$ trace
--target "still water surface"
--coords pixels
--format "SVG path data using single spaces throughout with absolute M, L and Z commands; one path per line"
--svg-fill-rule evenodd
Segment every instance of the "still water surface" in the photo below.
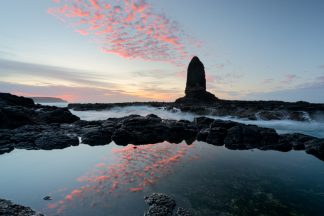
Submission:
M 101 216 L 106 215 L 127 216 L 142 215 L 147 207 L 144 202 L 143 197 L 154 192 L 163 192 L 175 197 L 178 205 L 190 209 L 196 215 L 323 215 L 324 209 L 324 162 L 302 151 L 291 151 L 287 153 L 272 151 L 234 151 L 200 142 L 196 142 L 191 145 L 183 144 L 172 144 L 164 142 L 153 145 L 147 145 L 135 147 L 131 145 L 125 147 L 117 146 L 113 143 L 105 146 L 92 147 L 85 145 L 58 150 L 46 151 L 41 150 L 37 151 L 17 150 L 0 156 L 0 197 L 12 200 L 20 204 L 26 205 L 49 215 L 96 215 Z M 45 201 L 41 198 L 48 195 L 52 197 L 52 201 Z

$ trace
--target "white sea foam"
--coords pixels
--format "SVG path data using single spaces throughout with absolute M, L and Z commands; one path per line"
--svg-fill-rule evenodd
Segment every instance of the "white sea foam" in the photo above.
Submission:
M 162 108 L 158 108 L 146 106 L 129 106 L 127 107 L 116 107 L 108 110 L 100 111 L 77 111 L 71 110 L 72 113 L 78 116 L 83 120 L 104 120 L 108 118 L 121 117 L 129 115 L 134 114 L 145 116 L 149 114 L 154 114 L 164 119 L 169 119 L 180 120 L 182 119 L 192 121 L 194 118 L 200 116 L 198 115 L 186 112 L 182 112 L 178 109 L 169 110 Z M 293 133 L 295 132 L 302 133 L 318 137 L 324 138 L 324 122 L 315 121 L 303 122 L 288 120 L 273 120 L 269 121 L 261 120 L 251 120 L 241 119 L 229 116 L 225 117 L 216 116 L 212 115 L 207 115 L 207 117 L 216 119 L 229 120 L 236 121 L 245 124 L 252 124 L 257 125 L 263 127 L 274 128 L 279 133 Z

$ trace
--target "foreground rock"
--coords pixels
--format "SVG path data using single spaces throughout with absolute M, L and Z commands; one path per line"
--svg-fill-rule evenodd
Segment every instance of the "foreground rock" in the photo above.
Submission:
M 31 209 L 31 208 L 15 204 L 10 201 L 2 199 L 0 199 L 0 215 L 3 216 L 45 216 L 42 214 L 38 213 Z
M 188 144 L 192 143 L 196 140 L 219 146 L 225 145 L 226 148 L 236 150 L 245 150 L 252 149 L 286 151 L 295 150 L 304 150 L 324 161 L 324 140 L 314 137 L 296 133 L 279 135 L 274 129 L 259 127 L 255 125 L 247 125 L 231 121 L 216 120 L 205 117 L 199 117 L 194 119 L 194 121 L 178 120 L 180 121 L 162 119 L 155 115 L 151 114 L 146 116 L 132 115 L 120 118 L 112 118 L 102 121 L 77 121 L 71 124 L 61 124 L 57 123 L 37 125 L 26 125 L 13 129 L 0 129 L 0 154 L 10 152 L 15 148 L 32 149 L 41 149 L 45 150 L 58 149 L 79 145 L 79 137 L 81 137 L 82 143 L 87 144 L 92 146 L 109 144 L 112 140 L 118 145 L 124 145 L 131 144 L 138 145 L 159 143 L 165 141 L 172 143 L 179 143 L 184 141 Z
M 219 146 L 225 145 L 227 149 L 252 149 L 288 151 L 293 150 L 305 150 L 306 152 L 324 160 L 324 149 L 323 139 L 313 137 L 300 134 L 294 134 L 278 135 L 274 129 L 264 128 L 253 125 L 247 125 L 231 121 L 216 120 L 204 117 L 198 117 L 191 122 L 184 120 L 179 121 L 163 119 L 153 114 L 145 116 L 133 115 L 127 116 L 120 118 L 111 118 L 104 121 L 81 121 L 66 108 L 61 108 L 37 105 L 28 99 L 8 94 L 0 94 L 0 143 L 0 154 L 7 153 L 16 148 L 31 149 L 35 150 L 40 149 L 47 150 L 64 148 L 79 145 L 79 137 L 81 137 L 82 143 L 90 145 L 102 145 L 109 144 L 112 140 L 118 145 L 136 144 L 135 145 L 159 143 L 165 141 L 172 143 L 179 143 L 184 141 L 188 144 L 192 143 L 196 140 Z M 204 87 L 203 82 L 199 89 Z M 189 84 L 188 89 L 193 88 Z
M 174 199 L 167 195 L 162 193 L 153 193 L 153 194 L 149 196 L 144 198 L 146 203 L 149 205 L 149 209 L 144 213 L 144 216 L 174 216 L 172 215 L 181 216 L 189 216 L 191 215 L 189 211 L 189 210 L 179 207 L 174 215 L 173 213 L 176 206 L 176 203 Z
M 58 123 L 72 123 L 79 120 L 79 118 L 71 113 L 67 108 L 61 108 L 50 106 L 35 105 L 32 99 L 21 97 L 16 96 L 8 93 L 0 93 L 0 129 L 14 129 L 26 125 L 36 125 Z

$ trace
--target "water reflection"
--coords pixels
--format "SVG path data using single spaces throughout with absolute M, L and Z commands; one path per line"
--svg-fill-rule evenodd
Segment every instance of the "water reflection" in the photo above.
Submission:
M 78 177 L 76 180 L 80 185 L 79 187 L 63 193 L 61 195 L 63 198 L 59 201 L 48 204 L 48 208 L 59 214 L 63 213 L 67 209 L 83 206 L 101 208 L 111 208 L 111 200 L 117 197 L 128 196 L 129 193 L 136 193 L 141 192 L 149 187 L 156 185 L 159 180 L 168 175 L 173 173 L 175 167 L 181 162 L 193 161 L 199 159 L 199 155 L 194 152 L 195 145 L 190 145 L 182 144 L 176 145 L 165 142 L 164 143 L 139 146 L 129 145 L 125 147 L 116 147 L 111 149 L 111 153 L 107 154 L 107 156 L 114 154 L 118 159 L 113 163 L 109 162 L 106 158 L 99 162 L 90 170 L 82 176 Z
M 125 216 L 142 215 L 147 207 L 143 201 L 143 197 L 154 192 L 163 192 L 174 196 L 179 206 L 190 209 L 196 216 L 213 215 L 321 215 L 324 210 L 324 171 L 323 162 L 301 151 L 284 152 L 252 150 L 236 151 L 200 142 L 196 142 L 189 146 L 184 143 L 178 144 L 164 143 L 141 146 L 130 145 L 125 147 L 117 146 L 113 143 L 109 145 L 92 147 L 85 145 L 50 151 L 37 151 L 15 150 L 12 153 L 0 156 L 0 197 L 13 200 L 18 203 L 29 206 L 48 215 L 81 216 L 95 215 L 100 216 L 108 215 Z M 45 201 L 41 198 L 51 196 L 52 200 Z

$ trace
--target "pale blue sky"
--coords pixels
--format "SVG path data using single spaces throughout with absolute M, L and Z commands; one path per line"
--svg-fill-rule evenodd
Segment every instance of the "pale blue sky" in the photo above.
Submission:
M 301 100 L 316 102 L 324 102 L 321 96 L 324 89 L 324 1 L 283 1 L 249 0 L 245 1 L 233 0 L 162 0 L 156 1 L 124 0 L 136 6 L 147 6 L 144 11 L 139 9 L 134 13 L 135 19 L 126 22 L 127 15 L 132 14 L 123 1 L 96 0 L 100 7 L 96 8 L 92 1 L 84 0 L 78 2 L 73 0 L 61 0 L 58 4 L 51 0 L 11 0 L 1 2 L 0 13 L 0 91 L 10 92 L 23 95 L 60 96 L 72 101 L 109 102 L 119 101 L 154 100 L 172 101 L 183 94 L 186 66 L 193 55 L 197 55 L 205 65 L 208 77 L 207 81 L 209 90 L 217 96 L 226 99 L 276 99 L 292 101 Z M 160 34 L 139 39 L 144 32 L 139 30 L 139 35 L 130 41 L 136 44 L 133 49 L 123 50 L 130 40 L 116 41 L 124 36 L 119 34 L 125 32 L 132 36 L 136 31 L 134 25 L 142 22 L 144 12 L 149 20 L 159 17 L 157 22 L 152 22 L 149 27 Z M 86 25 L 75 25 L 82 17 L 72 17 L 69 11 L 61 14 L 56 13 L 48 13 L 49 9 L 61 8 L 65 5 L 90 11 Z M 100 28 L 112 25 L 114 30 L 99 35 L 91 31 L 90 17 L 101 12 L 105 17 L 100 19 Z M 102 22 L 110 17 L 109 13 L 119 13 L 114 9 L 120 5 L 121 9 L 118 19 Z M 78 34 L 77 30 L 86 30 L 87 35 Z M 163 26 L 153 25 L 160 22 Z M 111 6 L 104 9 L 106 3 Z M 104 54 L 103 49 L 110 49 Z M 161 57 L 152 59 L 162 53 Z

